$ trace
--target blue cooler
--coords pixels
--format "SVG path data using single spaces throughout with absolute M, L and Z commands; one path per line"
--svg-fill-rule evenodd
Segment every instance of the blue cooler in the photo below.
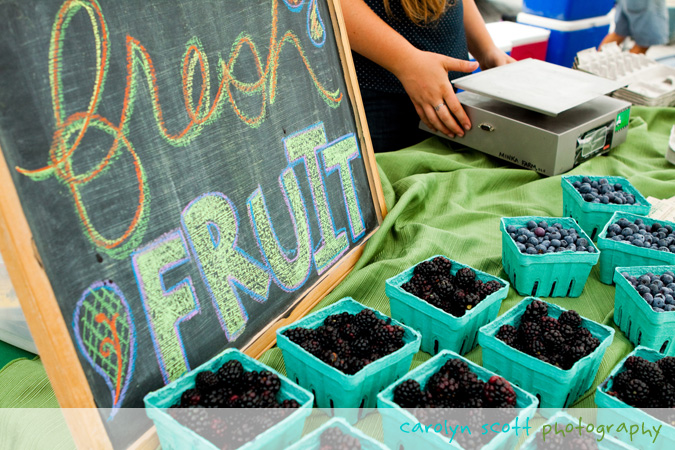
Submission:
M 566 67 L 572 67 L 577 53 L 582 50 L 597 47 L 608 33 L 612 19 L 610 15 L 606 15 L 592 18 L 572 21 L 562 21 L 519 12 L 517 22 L 547 29 L 551 32 L 549 37 L 547 50 L 546 61 Z M 588 5 L 594 2 L 589 0 Z
M 569 21 L 573 21 L 601 16 L 608 14 L 614 6 L 616 0 L 523 0 L 522 12 L 534 15 L 558 20 Z

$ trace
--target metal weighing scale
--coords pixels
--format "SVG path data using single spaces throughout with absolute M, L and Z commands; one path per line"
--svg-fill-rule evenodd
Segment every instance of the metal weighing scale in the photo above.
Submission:
M 626 141 L 631 103 L 604 95 L 622 87 L 621 83 L 534 59 L 527 59 L 453 80 L 453 84 L 465 91 L 456 94 L 472 123 L 472 128 L 461 138 L 451 138 L 439 132 L 434 134 L 549 176 L 565 172 L 591 157 L 604 153 Z M 432 132 L 422 122 L 420 128 Z

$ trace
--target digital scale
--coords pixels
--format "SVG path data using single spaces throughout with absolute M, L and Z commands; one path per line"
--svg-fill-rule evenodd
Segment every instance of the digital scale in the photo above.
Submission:
M 472 128 L 462 137 L 450 138 L 439 131 L 434 134 L 535 171 L 547 176 L 563 173 L 590 158 L 607 152 L 626 140 L 631 103 L 604 95 L 623 87 L 618 82 L 534 59 L 527 59 L 453 80 L 453 84 L 464 91 L 456 94 L 472 124 Z M 432 132 L 422 122 L 420 128 Z

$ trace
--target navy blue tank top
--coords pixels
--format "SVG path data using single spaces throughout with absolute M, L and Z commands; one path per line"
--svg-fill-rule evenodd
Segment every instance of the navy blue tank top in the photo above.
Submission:
M 413 45 L 422 50 L 443 54 L 457 59 L 468 60 L 468 51 L 463 21 L 463 5 L 461 0 L 454 0 L 440 19 L 433 23 L 419 26 L 412 22 L 406 15 L 399 0 L 390 0 L 391 16 L 386 13 L 383 0 L 365 0 L 365 2 L 375 13 Z M 375 63 L 353 51 L 353 56 L 358 80 L 360 87 L 380 91 L 394 93 L 405 93 L 403 86 L 393 74 Z M 449 72 L 449 78 L 454 79 L 468 74 L 460 72 Z

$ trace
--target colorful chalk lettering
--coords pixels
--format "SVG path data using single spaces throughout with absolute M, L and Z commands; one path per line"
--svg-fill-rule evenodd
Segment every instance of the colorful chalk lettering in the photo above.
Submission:
M 356 185 L 354 180 L 350 162 L 355 159 L 360 158 L 360 153 L 355 135 L 351 133 L 337 140 L 323 148 L 322 152 L 326 173 L 330 174 L 337 169 L 341 178 L 343 196 L 347 213 L 349 218 L 350 229 L 353 243 L 362 238 L 365 233 L 365 224 L 356 191 Z
M 181 221 L 202 277 L 218 315 L 221 326 L 225 333 L 228 341 L 234 340 L 243 332 L 248 316 L 240 298 L 239 290 L 243 290 L 261 304 L 267 300 L 271 279 L 267 270 L 245 252 L 237 247 L 239 220 L 235 207 L 225 195 L 216 192 L 204 194 L 191 202 L 183 211 Z
M 303 285 L 309 276 L 312 262 L 312 251 L 310 227 L 305 204 L 295 172 L 288 167 L 279 178 L 279 182 L 290 217 L 296 239 L 297 245 L 296 249 L 286 250 L 282 246 L 272 224 L 263 194 L 260 188 L 256 189 L 247 202 L 252 227 L 265 262 L 269 267 L 277 285 L 287 292 L 294 291 Z
M 189 275 L 168 289 L 164 284 L 164 275 L 169 271 L 190 261 L 185 239 L 180 229 L 176 229 L 162 236 L 151 243 L 135 251 L 132 255 L 133 268 L 153 342 L 158 363 L 165 383 L 172 381 L 190 369 L 180 332 L 180 324 L 188 320 L 200 311 L 200 305 L 192 281 Z
M 320 233 L 320 243 L 314 251 L 314 261 L 319 274 L 324 272 L 348 250 L 349 242 L 344 229 L 336 230 L 335 223 L 326 194 L 325 182 L 317 155 L 326 145 L 327 141 L 323 123 L 317 123 L 284 139 L 284 146 L 289 163 L 294 166 L 303 164 L 307 174 L 311 188 L 313 204 L 318 218 Z

